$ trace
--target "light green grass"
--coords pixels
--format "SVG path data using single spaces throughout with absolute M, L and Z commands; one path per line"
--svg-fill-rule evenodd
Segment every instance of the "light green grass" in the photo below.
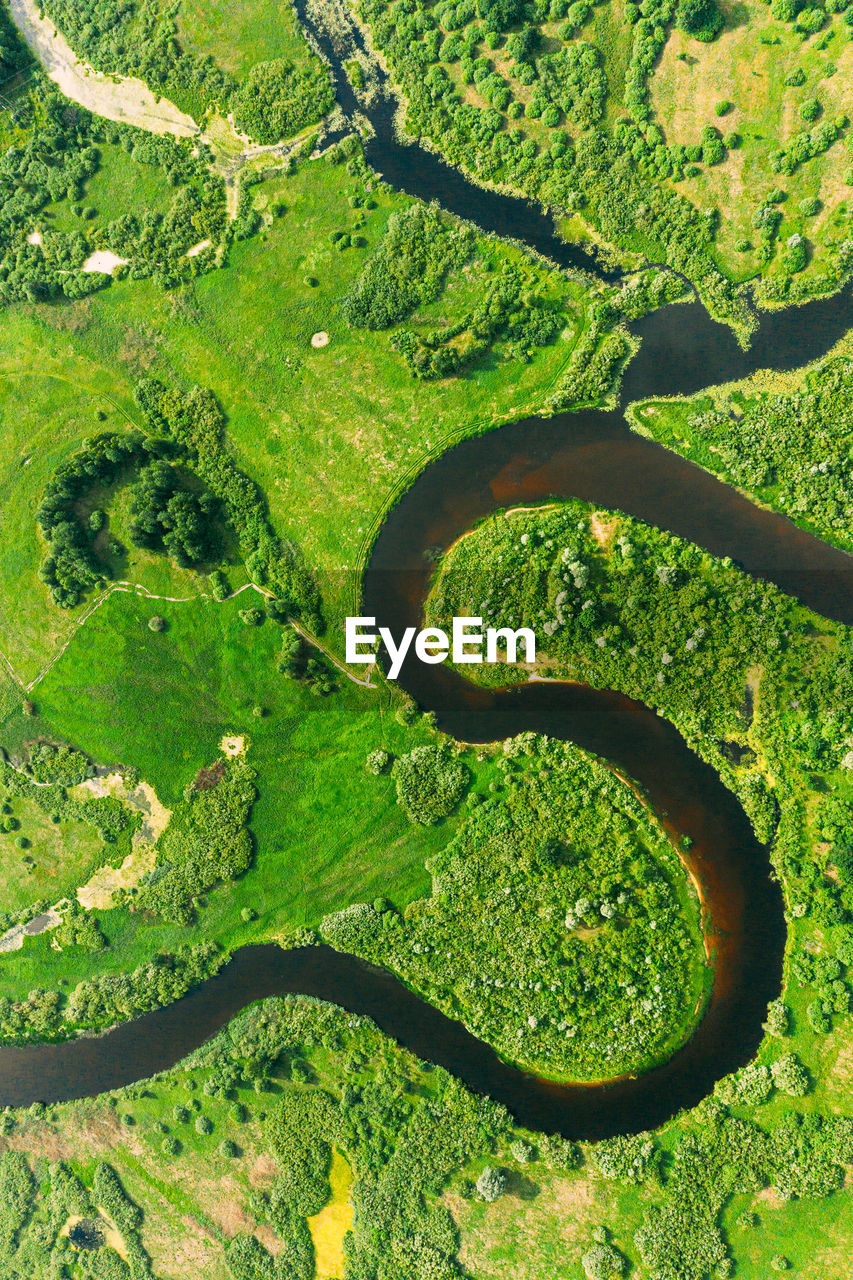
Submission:
M 50 474 L 90 437 L 104 431 L 123 431 L 128 425 L 127 417 L 108 397 L 60 375 L 46 377 L 34 371 L 30 373 L 0 375 L 0 519 L 6 528 L 15 530 L 15 537 L 0 539 L 0 649 L 24 685 L 36 679 L 75 630 L 98 596 L 94 595 L 75 610 L 64 610 L 55 605 L 37 574 L 47 548 L 36 524 L 36 513 Z M 132 548 L 127 537 L 127 493 L 117 500 L 118 516 L 110 525 L 128 553 L 113 560 L 114 577 L 141 584 L 151 593 L 183 596 L 197 594 L 200 582 L 199 576 L 173 567 L 166 558 Z
M 352 229 L 359 214 L 346 201 L 355 184 L 345 171 L 318 161 L 290 177 L 270 181 L 258 192 L 262 204 L 280 193 L 288 208 L 261 237 L 232 248 L 229 265 L 168 296 L 151 281 L 115 283 L 108 291 L 71 306 L 14 308 L 0 317 L 0 369 L 56 374 L 81 387 L 103 389 L 133 417 L 132 386 L 144 374 L 211 387 L 223 403 L 238 462 L 264 488 L 278 532 L 293 538 L 320 579 L 331 621 L 351 610 L 352 578 L 372 529 L 396 490 L 454 440 L 537 409 L 567 361 L 585 314 L 584 287 L 542 270 L 545 289 L 565 298 L 567 336 L 538 352 L 528 365 L 493 354 L 463 376 L 432 384 L 413 380 L 385 335 L 347 329 L 339 305 L 370 250 L 379 243 L 391 211 L 404 205 L 401 197 L 381 194 L 360 231 L 369 247 L 337 252 L 329 241 L 331 231 Z M 456 317 L 478 294 L 481 278 L 473 271 L 452 282 L 448 292 L 414 321 L 426 325 Z M 46 445 L 53 445 L 49 402 L 32 415 L 44 428 Z M 522 251 L 490 241 L 489 257 L 514 259 Z M 309 341 L 320 329 L 330 333 L 330 345 L 316 351 Z M 4 421 L 30 410 L 9 400 Z M 46 479 L 56 454 L 38 464 Z M 303 284 L 306 274 L 320 279 L 317 289 Z M 34 504 L 40 485 L 33 482 L 27 501 Z
M 325 699 L 274 671 L 281 630 L 271 621 L 258 628 L 245 627 L 237 617 L 246 595 L 220 605 L 210 601 L 156 606 L 170 624 L 163 634 L 152 633 L 146 625 L 153 606 L 133 595 L 115 594 L 91 616 L 39 687 L 36 721 L 15 712 L 2 726 L 3 742 L 12 746 L 35 733 L 66 737 L 101 762 L 137 767 L 155 786 L 162 802 L 173 807 L 200 768 L 217 759 L 224 734 L 245 735 L 249 762 L 257 769 L 259 796 L 250 822 L 256 845 L 255 864 L 244 877 L 209 894 L 197 925 L 185 928 L 160 924 L 120 909 L 98 913 L 112 951 L 94 957 L 75 948 L 57 954 L 43 938 L 30 939 L 10 964 L 0 964 L 0 989 L 8 993 L 85 977 L 95 971 L 127 969 L 147 959 L 156 949 L 211 937 L 226 946 L 292 934 L 300 925 L 316 926 L 324 915 L 355 902 L 386 895 L 400 908 L 430 890 L 424 862 L 452 836 L 457 818 L 427 829 L 410 825 L 396 802 L 393 780 L 366 773 L 365 755 L 381 745 L 397 754 L 430 737 L 427 728 L 402 726 L 394 719 L 390 694 L 359 689 L 342 678 L 340 691 Z M 251 907 L 260 917 L 248 925 L 240 919 L 243 907 Z
M 736 280 L 751 277 L 759 267 L 752 250 L 741 252 L 734 246 L 743 239 L 759 244 L 751 217 L 772 188 L 786 191 L 777 243 L 782 249 L 789 235 L 801 232 L 813 246 L 807 276 L 821 273 L 829 258 L 828 241 L 845 239 L 853 190 L 844 178 L 852 164 L 845 136 L 838 140 L 826 153 L 801 165 L 791 177 L 772 172 L 768 157 L 791 137 L 812 127 L 798 115 L 802 101 L 816 96 L 828 119 L 848 109 L 853 81 L 853 47 L 841 16 L 831 16 L 825 31 L 833 32 L 827 50 L 816 48 L 825 32 L 804 40 L 791 24 L 779 22 L 760 0 L 720 4 L 727 17 L 725 28 L 715 42 L 703 44 L 674 29 L 650 81 L 650 103 L 669 143 L 696 144 L 705 125 L 739 133 L 743 144 L 718 166 L 701 166 L 701 172 L 678 186 L 699 209 L 718 207 L 721 217 L 716 250 L 720 268 Z M 824 206 L 816 217 L 802 218 L 798 205 L 806 197 L 817 196 Z M 771 279 L 784 277 L 780 248 L 773 263 L 761 271 Z M 806 82 L 801 86 L 787 86 L 785 80 L 794 70 L 802 70 Z M 725 98 L 734 105 L 724 117 L 715 116 L 714 105 Z
M 11 801 L 12 816 L 20 823 L 19 829 L 6 833 L 0 833 L 0 908 L 13 913 L 37 899 L 47 899 L 54 902 L 65 896 L 73 896 L 75 891 L 104 860 L 105 847 L 94 826 L 80 821 L 64 821 L 55 824 L 33 800 L 16 795 Z M 29 842 L 25 849 L 19 848 L 16 842 L 21 836 Z
M 290 0 L 244 0 L 236 6 L 225 0 L 181 0 L 178 16 L 178 31 L 183 47 L 190 53 L 209 54 L 222 69 L 242 79 L 255 63 L 285 57 L 296 63 L 305 57 L 307 48 Z

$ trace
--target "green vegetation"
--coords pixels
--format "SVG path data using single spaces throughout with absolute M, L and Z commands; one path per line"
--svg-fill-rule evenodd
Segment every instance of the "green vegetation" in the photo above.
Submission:
M 664 1061 L 692 1030 L 709 991 L 696 894 L 660 824 L 625 782 L 579 750 L 531 734 L 474 750 L 448 741 L 389 685 L 338 664 L 341 618 L 354 611 L 363 561 L 393 496 L 453 441 L 538 410 L 604 403 L 631 345 L 626 323 L 684 292 L 681 271 L 740 333 L 749 328 L 743 281 L 773 306 L 836 288 L 852 261 L 848 193 L 849 23 L 839 5 L 587 0 L 363 0 L 362 14 L 405 97 L 406 125 L 484 182 L 504 184 L 547 203 L 565 231 L 636 271 L 612 287 L 567 276 L 530 253 L 393 192 L 367 167 L 355 134 L 308 160 L 333 97 L 328 70 L 307 48 L 290 5 L 45 0 L 79 55 L 108 72 L 140 75 L 202 123 L 201 136 L 181 141 L 90 118 L 48 84 L 0 13 L 0 176 L 11 194 L 0 210 L 0 700 L 0 933 L 0 1037 L 57 1039 L 157 1010 L 216 972 L 242 943 L 332 944 L 380 964 L 516 1062 L 554 1077 L 587 1080 Z M 676 1280 L 783 1272 L 831 1280 L 849 1270 L 853 960 L 852 636 L 716 559 L 627 517 L 574 503 L 492 517 L 457 544 L 436 571 L 429 619 L 467 613 L 537 631 L 540 674 L 620 690 L 662 710 L 741 799 L 783 885 L 789 936 L 783 996 L 770 1007 L 758 1057 L 660 1132 L 586 1146 L 519 1130 L 500 1108 L 392 1045 L 366 1021 L 300 998 L 253 1006 L 176 1070 L 103 1098 L 0 1115 L 0 1270 L 12 1280 L 172 1280 L 189 1272 L 216 1280 L 572 1280 L 633 1274 Z M 801 379 L 761 378 L 691 400 L 638 405 L 637 424 L 847 546 L 850 367 L 845 346 Z M 263 145 L 296 136 L 291 153 L 240 155 L 225 114 Z M 478 674 L 491 685 L 530 675 L 500 663 Z M 351 84 L 366 93 L 365 67 L 349 61 Z M 29 937 L 22 926 L 48 911 L 46 931 Z
M 777 682 L 778 698 L 795 669 L 789 636 L 798 625 L 791 600 L 696 548 L 624 516 L 594 512 L 582 502 L 566 502 L 539 512 L 496 515 L 457 543 L 443 563 L 430 598 L 427 616 L 434 626 L 463 613 L 483 617 L 483 626 L 529 626 L 537 636 L 538 672 L 621 691 L 660 710 L 739 792 L 762 840 L 772 834 L 773 806 L 762 756 L 767 744 L 757 744 L 750 730 L 757 683 Z M 463 670 L 489 683 L 504 684 L 527 678 L 527 669 L 502 663 Z M 850 649 L 847 638 L 838 638 L 842 655 Z M 838 678 L 844 678 L 843 659 L 838 658 Z
M 215 785 L 191 791 L 172 819 L 162 840 L 161 861 L 141 896 L 141 905 L 177 923 L 188 924 L 194 917 L 193 902 L 209 888 L 236 878 L 246 871 L 252 860 L 253 849 L 248 827 L 251 806 L 256 796 L 253 771 L 243 762 L 233 762 L 215 780 Z
M 209 147 L 188 140 L 149 135 L 129 126 L 106 122 L 68 104 L 38 72 L 33 87 L 14 112 L 21 126 L 10 139 L 0 162 L 0 180 L 16 193 L 0 208 L 0 302 L 82 299 L 110 284 L 110 269 L 89 260 L 96 253 L 120 259 L 112 268 L 135 279 L 153 277 L 165 288 L 213 267 L 212 255 L 187 255 L 190 249 L 205 240 L 218 245 L 232 233 L 227 227 L 224 182 L 211 171 Z M 96 194 L 95 180 L 103 162 L 111 174 L 123 171 L 138 175 L 129 192 L 147 196 L 154 189 L 156 199 L 141 213 L 125 204 L 110 218 L 110 199 L 103 210 L 82 201 Z M 155 176 L 175 190 L 170 199 L 161 195 Z
M 87 793 L 84 798 L 73 798 L 67 791 L 67 783 L 80 779 L 80 752 L 52 751 L 44 744 L 30 744 L 16 767 L 4 762 L 0 766 L 0 853 L 3 859 L 3 893 L 0 902 L 0 929 L 31 918 L 46 906 L 71 896 L 105 862 L 120 862 L 131 850 L 131 839 L 139 823 L 116 798 Z M 87 763 L 83 777 L 91 772 Z
M 22 537 L 0 544 L 0 647 L 27 682 L 37 677 L 77 622 L 52 606 L 36 572 L 45 552 L 36 536 L 32 514 L 53 471 L 94 434 L 147 427 L 132 392 L 141 378 L 154 377 L 172 392 L 208 387 L 224 411 L 234 464 L 263 490 L 271 526 L 283 545 L 293 542 L 317 575 L 325 617 L 333 629 L 351 607 L 354 577 L 390 495 L 448 442 L 537 407 L 559 380 L 588 321 L 586 286 L 561 276 L 519 249 L 477 235 L 477 259 L 448 278 L 444 291 L 405 322 L 408 330 L 427 333 L 451 327 L 477 307 L 481 270 L 510 265 L 559 312 L 564 336 L 520 362 L 518 344 L 507 343 L 457 376 L 426 384 L 412 380 L 399 355 L 373 334 L 347 326 L 340 308 L 365 263 L 358 248 L 339 254 L 329 236 L 342 229 L 364 236 L 371 252 L 381 243 L 390 215 L 412 205 L 358 172 L 320 160 L 250 188 L 267 236 L 231 246 L 228 269 L 209 273 L 165 296 L 152 280 L 119 280 L 72 312 L 45 305 L 7 312 L 0 349 L 0 405 L 4 426 L 0 463 L 4 518 L 14 521 Z M 138 553 L 129 537 L 130 515 L 118 490 L 109 517 L 110 531 L 127 550 L 127 557 L 106 558 L 111 578 L 139 582 L 153 594 L 184 597 L 200 590 L 194 575 L 171 571 L 162 557 Z M 349 197 L 368 189 L 376 208 L 352 207 Z M 329 347 L 314 351 L 309 340 L 318 331 L 330 332 Z M 307 269 L 321 282 L 316 289 L 301 285 Z M 273 219 L 270 207 L 281 198 L 288 212 Z M 227 567 L 232 589 L 243 584 L 242 575 Z M 323 422 L 318 431 L 302 429 L 307 420 Z M 226 564 L 236 558 L 226 543 Z
M 210 110 L 235 113 L 237 125 L 262 143 L 274 143 L 317 121 L 331 109 L 334 99 L 327 66 L 307 48 L 289 4 L 276 6 L 280 33 L 269 33 L 270 13 L 263 21 L 250 4 L 236 32 L 229 12 L 229 50 L 224 51 L 221 30 L 222 13 L 188 0 L 177 6 L 150 0 L 132 8 L 115 0 L 91 0 L 82 7 L 67 0 L 47 0 L 44 9 L 78 54 L 100 71 L 138 76 L 199 121 Z M 260 48 L 254 43 L 260 20 L 267 35 Z M 257 60 L 259 50 L 269 52 L 268 60 Z
M 794 381 L 758 377 L 736 389 L 719 388 L 691 399 L 644 403 L 633 409 L 636 428 L 678 451 L 830 541 L 849 549 L 853 548 L 849 532 L 853 510 L 849 453 L 853 439 L 853 367 L 844 348 Z
M 334 96 L 327 67 L 317 58 L 311 58 L 303 68 L 283 59 L 257 64 L 249 73 L 245 83 L 232 98 L 236 126 L 264 144 L 271 144 L 297 133 L 304 127 L 320 120 L 334 106 Z
M 436 746 L 421 746 L 396 760 L 393 767 L 398 801 L 411 822 L 426 825 L 438 821 L 454 810 L 465 791 L 470 775 L 466 766 L 445 756 Z
M 352 327 L 375 330 L 387 328 L 409 318 L 412 312 L 440 296 L 449 273 L 469 265 L 473 272 L 492 265 L 482 261 L 472 229 L 449 223 L 434 206 L 417 205 L 393 215 L 377 252 L 369 259 L 344 302 L 344 314 Z M 401 353 L 414 377 L 433 380 L 448 377 L 485 355 L 503 338 L 507 355 L 530 361 L 536 348 L 550 344 L 565 324 L 561 300 L 550 288 L 546 299 L 536 292 L 540 280 L 525 262 L 506 263 L 482 293 L 474 309 L 453 323 L 429 331 L 401 328 L 392 336 L 391 345 Z
M 488 15 L 472 4 L 362 0 L 360 11 L 406 98 L 406 130 L 431 141 L 446 157 L 483 182 L 508 185 L 549 205 L 571 238 L 607 245 L 618 252 L 663 261 L 690 277 L 712 310 L 739 328 L 749 328 L 739 283 L 758 273 L 757 293 L 766 302 L 793 300 L 837 288 L 853 261 L 848 225 L 849 193 L 840 150 L 848 133 L 849 69 L 842 54 L 850 29 L 837 14 L 793 4 L 785 13 L 750 0 L 736 19 L 709 0 L 648 0 L 642 5 L 570 5 L 560 0 L 500 6 Z M 777 173 L 787 178 L 780 236 L 752 241 L 758 217 Z M 804 231 L 795 209 L 803 198 L 817 199 L 823 212 L 798 254 L 784 251 L 789 237 Z M 714 114 L 727 116 L 725 137 L 713 125 Z M 820 39 L 809 42 L 809 34 L 823 29 Z M 757 96 L 755 75 L 763 77 Z
M 442 1071 L 429 1068 L 379 1034 L 371 1023 L 313 1001 L 291 998 L 258 1004 L 172 1071 L 104 1098 L 4 1114 L 0 1169 L 5 1201 L 3 1261 L 10 1275 L 37 1275 L 52 1257 L 72 1267 L 82 1255 L 61 1229 L 71 1215 L 117 1233 L 86 1258 L 93 1277 L 112 1277 L 103 1255 L 126 1256 L 133 1275 L 167 1278 L 186 1249 L 214 1280 L 280 1276 L 272 1256 L 285 1257 L 288 1276 L 314 1276 L 316 1208 L 329 1207 L 330 1165 L 345 1159 L 354 1172 L 348 1234 L 338 1236 L 337 1272 L 358 1277 L 504 1276 L 511 1269 L 526 1280 L 565 1276 L 648 1272 L 692 1280 L 737 1266 L 749 1280 L 759 1280 L 787 1261 L 794 1273 L 818 1280 L 843 1276 L 851 1210 L 840 1186 L 853 1157 L 850 1120 L 827 1099 L 763 1103 L 753 1119 L 742 1102 L 711 1099 L 658 1134 L 609 1140 L 589 1148 L 515 1127 L 502 1109 L 465 1091 Z M 112 1136 L 107 1161 L 92 1150 L 105 1126 Z M 524 1213 L 524 1240 L 511 1226 Z M 62 1134 L 63 1159 L 56 1159 L 57 1130 Z M 822 1247 L 818 1268 L 814 1264 L 815 1240 Z
M 322 933 L 333 945 L 394 969 L 409 985 L 499 1049 L 505 1057 L 552 1076 L 593 1079 L 642 1069 L 667 1057 L 693 1024 L 707 984 L 697 901 L 667 838 L 627 788 L 582 752 L 563 743 L 528 734 L 506 741 L 487 791 L 470 792 L 471 816 L 431 864 L 433 896 L 413 902 L 401 917 L 385 903 L 359 904 L 322 921 Z
M 270 620 L 247 631 L 239 617 L 241 599 L 160 604 L 169 625 L 161 634 L 149 631 L 150 604 L 128 593 L 115 593 L 92 615 L 39 687 L 39 733 L 46 734 L 54 724 L 93 755 L 156 779 L 157 797 L 172 810 L 149 881 L 118 895 L 117 905 L 96 914 L 110 949 L 97 957 L 77 946 L 55 952 L 48 934 L 25 940 L 23 949 L 0 959 L 0 993 L 16 1001 L 38 987 L 61 991 L 61 1014 L 77 983 L 106 980 L 155 961 L 158 953 L 178 954 L 187 943 L 215 942 L 227 949 L 245 942 L 292 936 L 366 894 L 372 899 L 387 893 L 399 909 L 429 887 L 423 861 L 451 837 L 459 819 L 428 828 L 410 824 L 396 801 L 395 778 L 370 776 L 364 768 L 366 748 L 383 748 L 398 756 L 434 739 L 428 725 L 398 723 L 388 693 L 359 689 L 344 678 L 335 694 L 318 698 L 311 683 L 282 676 L 275 670 L 282 629 Z M 20 714 L 5 724 L 5 740 L 32 736 L 32 720 Z M 231 736 L 248 751 L 247 762 L 222 757 L 220 741 Z M 20 779 L 20 788 L 53 810 L 56 794 Z M 96 803 L 126 813 L 113 799 Z M 179 749 L 165 752 L 163 743 L 181 740 Z M 115 859 L 120 862 L 127 846 L 115 844 Z M 181 924 L 195 912 L 194 925 Z

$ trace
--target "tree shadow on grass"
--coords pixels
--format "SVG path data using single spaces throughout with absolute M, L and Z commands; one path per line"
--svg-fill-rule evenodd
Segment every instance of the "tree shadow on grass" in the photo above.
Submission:
M 536 1198 L 540 1193 L 540 1187 L 525 1175 L 515 1170 L 506 1170 L 507 1181 L 505 1190 L 505 1194 L 512 1196 L 523 1201 L 530 1201 Z

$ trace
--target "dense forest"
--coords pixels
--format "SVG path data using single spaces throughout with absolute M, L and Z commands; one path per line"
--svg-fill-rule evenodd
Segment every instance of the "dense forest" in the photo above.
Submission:
M 270 525 L 266 501 L 259 487 L 235 466 L 225 440 L 225 415 L 213 394 L 197 386 L 186 394 L 149 378 L 136 386 L 136 399 L 153 434 L 149 436 L 138 430 L 96 436 L 51 475 L 36 517 L 49 547 L 39 573 L 57 604 L 66 609 L 78 605 L 89 591 L 111 578 L 109 557 L 121 556 L 122 546 L 108 535 L 106 506 L 116 483 L 132 481 L 129 535 L 134 546 L 167 553 L 182 568 L 209 567 L 223 555 L 222 518 L 233 528 L 247 570 L 273 600 L 272 611 L 279 620 L 298 615 L 314 630 L 323 630 L 318 593 L 295 548 L 277 538 Z
M 530 257 L 494 270 L 493 263 L 480 253 L 473 228 L 451 222 L 435 205 L 415 204 L 392 216 L 380 245 L 361 270 L 343 303 L 344 316 L 352 327 L 380 331 L 397 326 L 440 296 L 449 278 L 462 272 L 485 274 L 485 282 L 473 309 L 436 328 L 396 327 L 390 343 L 402 355 L 413 377 L 430 380 L 452 376 L 487 355 L 499 343 L 506 356 L 529 361 L 536 349 L 552 342 L 567 324 L 562 299 L 553 296 L 553 289 L 542 283 L 537 263 Z
M 401 917 L 384 901 L 355 905 L 322 921 L 322 934 L 337 947 L 390 967 L 450 1015 L 458 1018 L 509 1058 L 551 1075 L 593 1079 L 641 1069 L 670 1051 L 686 1033 L 703 990 L 703 953 L 697 906 L 676 855 L 664 835 L 627 788 L 584 753 L 564 743 L 526 734 L 507 740 L 489 791 L 471 790 L 465 804 L 472 811 L 459 832 L 431 864 L 433 896 L 413 903 Z M 415 770 L 404 756 L 391 766 L 407 780 L 402 801 L 408 812 L 415 791 L 418 817 L 428 805 L 433 822 L 447 810 L 446 802 L 437 800 L 433 771 Z
M 853 366 L 846 354 L 829 358 L 806 372 L 795 389 L 748 388 L 734 392 L 705 393 L 691 400 L 639 406 L 634 410 L 634 426 L 692 457 L 702 465 L 837 544 L 852 548 L 850 531 L 853 520 L 853 486 L 850 467 L 850 451 L 853 440 Z
M 828 969 L 804 959 L 800 980 L 819 987 L 818 1007 L 832 1024 L 833 982 L 841 979 L 848 952 L 853 891 L 842 828 L 853 811 L 850 741 L 844 709 L 853 695 L 853 639 L 847 628 L 820 621 L 772 587 L 751 579 L 732 565 L 626 516 L 594 511 L 578 501 L 533 513 L 493 517 L 455 545 L 439 572 L 429 604 L 428 619 L 435 626 L 452 615 L 474 614 L 492 625 L 496 598 L 502 625 L 531 626 L 537 633 L 541 671 L 624 692 L 662 711 L 739 796 L 761 840 L 769 842 L 789 900 L 789 923 L 802 919 L 827 932 L 815 951 L 832 955 Z M 503 664 L 479 669 L 487 681 L 503 684 L 527 674 Z

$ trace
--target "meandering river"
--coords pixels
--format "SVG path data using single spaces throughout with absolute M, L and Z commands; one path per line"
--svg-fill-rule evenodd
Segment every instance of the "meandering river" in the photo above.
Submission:
M 392 975 L 323 946 L 287 951 L 274 946 L 243 947 L 221 973 L 173 1005 L 94 1037 L 64 1043 L 0 1049 L 0 1105 L 88 1097 L 172 1066 L 253 1000 L 290 991 L 317 996 L 373 1018 L 382 1029 L 423 1058 L 445 1066 L 472 1088 L 500 1100 L 527 1127 L 590 1139 L 653 1128 L 706 1095 L 720 1077 L 751 1060 L 760 1042 L 767 1003 L 780 993 L 785 932 L 782 897 L 765 848 L 759 845 L 739 803 L 672 725 L 625 696 L 571 684 L 532 684 L 501 691 L 478 689 L 445 667 L 406 663 L 399 682 L 452 735 L 469 742 L 490 742 L 530 729 L 578 743 L 636 780 L 673 835 L 691 837 L 690 862 L 709 912 L 705 927 L 714 951 L 714 987 L 707 1011 L 690 1039 L 663 1065 L 641 1076 L 595 1085 L 558 1085 L 524 1073 L 408 990 Z M 759 368 L 794 369 L 823 354 L 852 325 L 850 290 L 790 311 L 764 314 L 748 352 L 696 302 L 666 306 L 633 326 L 641 346 L 625 372 L 618 409 L 527 419 L 466 441 L 429 465 L 388 516 L 376 540 L 364 578 L 364 609 L 396 633 L 420 622 L 435 556 L 481 518 L 505 505 L 572 496 L 623 510 L 737 561 L 750 573 L 774 582 L 824 615 L 853 624 L 853 558 L 755 505 L 699 468 L 627 430 L 623 414 L 626 403 L 649 396 L 687 394 L 717 382 L 744 377 Z M 312 33 L 333 66 L 343 109 L 367 111 L 375 133 L 367 144 L 368 159 L 394 186 L 441 204 L 492 232 L 522 241 L 566 267 L 581 267 L 609 280 L 619 272 L 602 269 L 584 249 L 558 240 L 545 213 L 522 200 L 474 186 L 434 155 L 397 139 L 392 125 L 395 103 L 379 70 L 379 90 L 369 107 L 357 102 L 341 68 L 341 45 L 315 25 Z

